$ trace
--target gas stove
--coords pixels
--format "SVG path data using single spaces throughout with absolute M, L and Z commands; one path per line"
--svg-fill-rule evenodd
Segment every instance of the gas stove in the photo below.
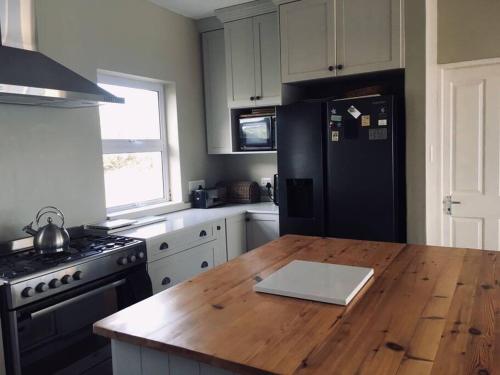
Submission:
M 31 247 L 22 248 L 6 253 L 0 254 L 0 279 L 10 291 L 7 301 L 8 308 L 15 308 L 25 304 L 33 302 L 119 271 L 146 262 L 146 250 L 144 242 L 136 239 L 120 236 L 109 235 L 105 236 L 88 235 L 80 233 L 80 235 L 72 239 L 68 251 L 62 253 L 48 254 L 40 254 Z

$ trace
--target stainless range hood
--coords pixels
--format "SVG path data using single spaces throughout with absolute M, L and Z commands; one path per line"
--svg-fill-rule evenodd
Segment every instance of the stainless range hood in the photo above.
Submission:
M 32 0 L 0 0 L 0 103 L 68 108 L 76 108 L 97 106 L 102 103 L 124 103 L 123 99 L 117 97 L 102 89 L 97 85 L 46 56 L 36 50 L 36 42 L 34 8 Z

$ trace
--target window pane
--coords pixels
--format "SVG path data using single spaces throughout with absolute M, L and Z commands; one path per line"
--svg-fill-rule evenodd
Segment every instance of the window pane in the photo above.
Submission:
M 157 91 L 148 90 L 107 84 L 99 84 L 99 86 L 117 96 L 125 99 L 125 104 L 106 104 L 99 107 L 102 139 L 160 139 L 159 98 Z
M 144 202 L 164 198 L 164 191 L 162 161 L 162 156 L 161 152 L 148 152 L 146 153 L 134 153 L 104 154 L 103 157 L 105 180 L 106 202 L 107 208 L 133 204 L 139 202 Z

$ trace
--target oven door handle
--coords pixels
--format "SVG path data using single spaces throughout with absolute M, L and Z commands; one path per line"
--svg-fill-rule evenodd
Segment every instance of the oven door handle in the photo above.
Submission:
M 84 299 L 89 297 L 97 295 L 107 290 L 116 288 L 126 283 L 126 279 L 121 279 L 110 284 L 102 286 L 96 289 L 74 297 L 68 300 L 66 300 L 48 307 L 31 313 L 31 319 L 34 319 L 52 312 L 62 307 L 66 306 Z

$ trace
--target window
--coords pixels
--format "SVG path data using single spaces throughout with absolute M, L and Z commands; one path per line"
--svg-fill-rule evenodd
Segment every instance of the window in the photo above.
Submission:
M 100 74 L 98 78 L 99 86 L 117 96 L 125 99 L 125 104 L 106 104 L 99 107 L 102 140 L 106 206 L 109 211 L 115 211 L 169 201 L 168 166 L 165 115 L 164 86 L 160 83 L 137 79 L 126 78 L 119 76 Z

